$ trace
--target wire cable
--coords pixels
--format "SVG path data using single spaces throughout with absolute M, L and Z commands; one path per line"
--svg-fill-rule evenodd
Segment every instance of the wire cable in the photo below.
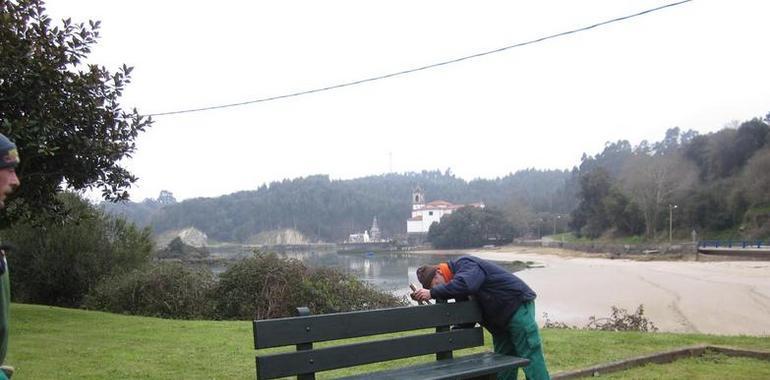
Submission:
M 660 6 L 629 15 L 615 18 L 580 28 L 554 34 L 492 50 L 461 57 L 428 65 L 387 74 L 339 84 L 308 90 L 252 100 L 213 106 L 180 110 L 148 114 L 143 116 L 162 116 L 205 111 L 240 106 L 271 101 L 337 89 L 390 78 L 430 69 L 501 52 L 515 48 L 534 44 L 564 36 L 593 29 L 599 27 L 637 17 L 693 1 L 695 0 L 685 0 L 677 2 L 671 3 Z

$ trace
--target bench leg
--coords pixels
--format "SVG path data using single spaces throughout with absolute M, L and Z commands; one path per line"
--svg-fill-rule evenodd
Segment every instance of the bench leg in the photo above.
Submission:
M 470 378 L 468 379 L 471 380 L 495 380 L 497 379 L 497 375 L 495 374 L 487 374 L 489 375 L 484 375 L 476 377 Z

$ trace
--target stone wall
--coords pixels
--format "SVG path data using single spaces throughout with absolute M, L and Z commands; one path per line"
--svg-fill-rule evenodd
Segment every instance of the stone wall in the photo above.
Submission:
M 545 247 L 560 248 L 589 253 L 601 253 L 617 255 L 629 254 L 634 255 L 667 254 L 692 254 L 696 253 L 696 245 L 692 243 L 676 244 L 620 244 L 596 242 L 570 242 L 548 241 L 532 240 L 530 241 L 515 241 L 514 245 L 534 247 Z

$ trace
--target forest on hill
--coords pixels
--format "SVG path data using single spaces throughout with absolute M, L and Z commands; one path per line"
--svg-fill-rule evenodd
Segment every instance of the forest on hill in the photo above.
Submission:
M 767 237 L 770 233 L 770 139 L 769 115 L 740 123 L 735 122 L 716 132 L 705 134 L 671 127 L 658 142 L 643 141 L 634 146 L 626 140 L 608 142 L 602 152 L 594 155 L 583 154 L 579 165 L 570 170 L 522 170 L 501 178 L 466 181 L 453 175 L 450 170 L 399 174 L 393 173 L 348 180 L 332 180 L 325 174 L 273 182 L 252 191 L 243 191 L 215 198 L 199 198 L 176 203 L 167 193 L 163 199 L 103 205 L 109 212 L 124 216 L 140 225 L 151 225 L 156 232 L 194 226 L 218 241 L 247 242 L 260 232 L 286 228 L 296 229 L 313 241 L 339 242 L 352 233 L 369 229 L 375 215 L 385 236 L 397 236 L 405 233 L 405 221 L 411 214 L 411 191 L 418 185 L 425 191 L 427 201 L 442 199 L 455 203 L 485 202 L 487 206 L 500 210 L 512 224 L 514 236 L 537 236 L 569 230 L 588 238 L 635 236 L 653 240 L 668 236 L 669 221 L 680 238 L 688 237 L 693 229 L 705 238 L 710 234 L 728 234 L 733 237 Z
M 573 183 L 578 190 L 579 203 L 573 212 L 570 225 L 575 232 L 593 238 L 608 234 L 617 236 L 638 235 L 651 239 L 668 236 L 669 222 L 680 236 L 687 236 L 694 230 L 702 236 L 716 233 L 729 235 L 735 238 L 766 238 L 770 233 L 770 141 L 769 113 L 765 118 L 757 118 L 741 123 L 735 123 L 717 132 L 701 135 L 694 131 L 681 132 L 679 128 L 668 129 L 663 140 L 652 144 L 644 141 L 633 147 L 626 141 L 608 143 L 602 152 L 592 157 L 584 156 Z
M 344 240 L 351 233 L 369 230 L 375 215 L 385 236 L 392 237 L 406 232 L 406 219 L 411 216 L 411 195 L 414 188 L 419 185 L 425 192 L 428 201 L 441 199 L 456 203 L 484 202 L 490 206 L 513 210 L 524 209 L 547 213 L 568 213 L 575 202 L 560 193 L 570 176 L 569 171 L 529 169 L 517 172 L 502 178 L 466 181 L 453 175 L 449 170 L 399 174 L 394 173 L 348 180 L 332 180 L 326 175 L 311 176 L 266 184 L 254 191 L 244 191 L 215 198 L 199 198 L 171 204 L 148 199 L 138 203 L 104 204 L 109 212 L 122 215 L 141 225 L 152 225 L 156 232 L 192 226 L 202 230 L 213 240 L 245 242 L 262 231 L 290 228 L 296 229 L 312 240 L 332 242 Z M 526 233 L 528 216 L 522 214 L 518 224 L 521 234 Z M 511 218 L 518 213 L 511 211 Z

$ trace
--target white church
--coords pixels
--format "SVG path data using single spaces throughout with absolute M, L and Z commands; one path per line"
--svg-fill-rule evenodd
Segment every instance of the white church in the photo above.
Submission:
M 455 204 L 442 200 L 436 200 L 426 204 L 423 190 L 418 186 L 412 191 L 412 208 L 411 217 L 407 221 L 407 234 L 427 234 L 432 223 L 439 222 L 443 216 L 448 215 L 460 208 L 467 206 L 485 208 L 484 202 L 479 202 L 468 204 Z

